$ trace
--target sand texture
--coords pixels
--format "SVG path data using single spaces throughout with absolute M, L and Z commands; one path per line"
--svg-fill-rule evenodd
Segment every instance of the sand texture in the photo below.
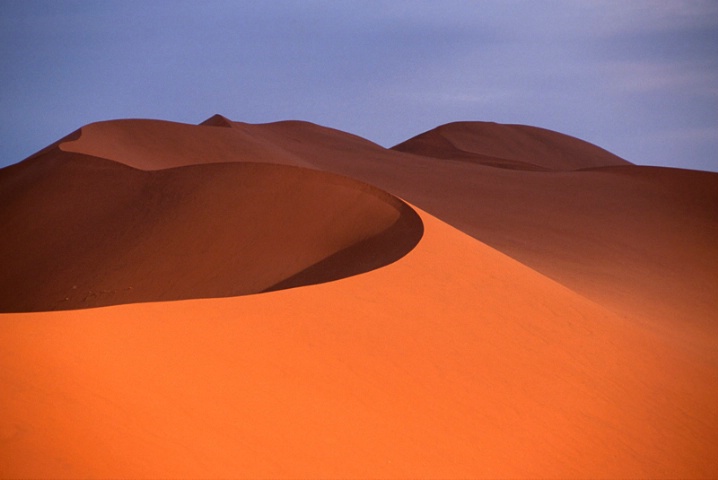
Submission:
M 718 467 L 718 173 L 636 166 L 583 140 L 535 127 L 478 122 L 449 123 L 388 149 L 351 134 L 305 122 L 246 124 L 215 115 L 197 126 L 156 120 L 116 120 L 87 125 L 0 174 L 0 478 L 716 478 Z

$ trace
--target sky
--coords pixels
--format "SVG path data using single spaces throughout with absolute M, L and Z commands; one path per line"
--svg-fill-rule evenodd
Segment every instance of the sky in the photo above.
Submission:
M 423 1 L 419 0 L 333 1 L 304 0 L 288 1 L 162 1 L 66 1 L 0 0 L 0 167 L 16 162 L 90 122 L 122 118 L 149 118 L 196 124 L 217 113 L 236 121 L 259 123 L 293 119 L 304 120 L 354 133 L 387 147 L 451 121 L 473 120 L 532 125 L 559 131 L 592 142 L 634 163 L 718 171 L 718 3 L 714 1 L 571 0 Z

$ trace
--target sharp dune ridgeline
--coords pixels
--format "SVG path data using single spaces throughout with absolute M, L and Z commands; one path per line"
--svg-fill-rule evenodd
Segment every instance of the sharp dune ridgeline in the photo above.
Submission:
M 298 121 L 248 125 L 216 115 L 197 125 L 155 120 L 115 120 L 86 125 L 0 174 L 0 478 L 628 478 L 716 478 L 718 471 L 718 183 L 717 173 L 634 165 L 590 143 L 542 128 L 481 122 L 444 124 L 389 149 L 342 131 Z

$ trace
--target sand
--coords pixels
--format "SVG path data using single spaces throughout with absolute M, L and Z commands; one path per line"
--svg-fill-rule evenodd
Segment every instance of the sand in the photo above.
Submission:
M 0 238 L 4 269 L 0 275 L 0 311 L 40 311 L 85 308 L 148 301 L 234 296 L 333 280 L 377 268 L 398 259 L 414 247 L 424 230 L 416 213 L 404 203 L 377 188 L 343 177 L 303 168 L 257 163 L 204 164 L 154 171 L 141 171 L 97 157 L 53 152 L 0 172 L 0 180 L 11 187 L 0 192 L 0 202 L 4 207 L 0 220 L 13 234 Z
M 547 130 L 476 122 L 445 125 L 389 150 L 344 132 L 302 122 L 249 125 L 214 116 L 199 126 L 144 120 L 122 120 L 89 125 L 17 165 L 0 170 L 0 222 L 8 227 L 0 245 L 3 273 L 0 324 L 0 475 L 4 478 L 273 477 L 277 478 L 378 477 L 576 477 L 711 478 L 718 474 L 718 336 L 715 321 L 718 268 L 718 177 L 713 173 L 635 166 L 588 143 Z M 71 296 L 74 290 L 115 291 L 91 300 Z

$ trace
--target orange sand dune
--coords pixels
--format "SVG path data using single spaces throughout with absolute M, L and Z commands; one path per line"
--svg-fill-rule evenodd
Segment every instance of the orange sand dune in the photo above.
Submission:
M 716 328 L 715 315 L 718 304 L 718 242 L 718 174 L 651 167 L 625 166 L 570 172 L 538 172 L 500 169 L 469 163 L 424 158 L 398 159 L 392 164 L 380 161 L 344 173 L 391 191 L 527 265 L 590 298 L 623 311 L 642 312 L 687 322 L 708 322 Z
M 708 360 L 665 337 L 609 312 L 428 215 L 422 215 L 427 229 L 419 246 L 400 261 L 373 272 L 330 283 L 246 297 L 132 305 L 69 312 L 5 315 L 0 340 L 0 362 L 3 366 L 3 475 L 10 477 L 380 477 L 663 477 L 710 476 L 716 472 L 716 354 Z
M 214 116 L 197 126 L 150 120 L 109 121 L 88 125 L 19 164 L 0 171 L 0 236 L 2 303 L 7 306 L 0 323 L 0 478 L 126 477 L 334 477 L 576 477 L 715 478 L 718 473 L 718 331 L 714 317 L 718 307 L 718 174 L 636 166 L 584 141 L 542 129 L 475 122 L 449 123 L 388 150 L 350 134 L 302 121 L 252 125 Z M 104 290 L 105 296 L 74 296 L 74 290 Z

